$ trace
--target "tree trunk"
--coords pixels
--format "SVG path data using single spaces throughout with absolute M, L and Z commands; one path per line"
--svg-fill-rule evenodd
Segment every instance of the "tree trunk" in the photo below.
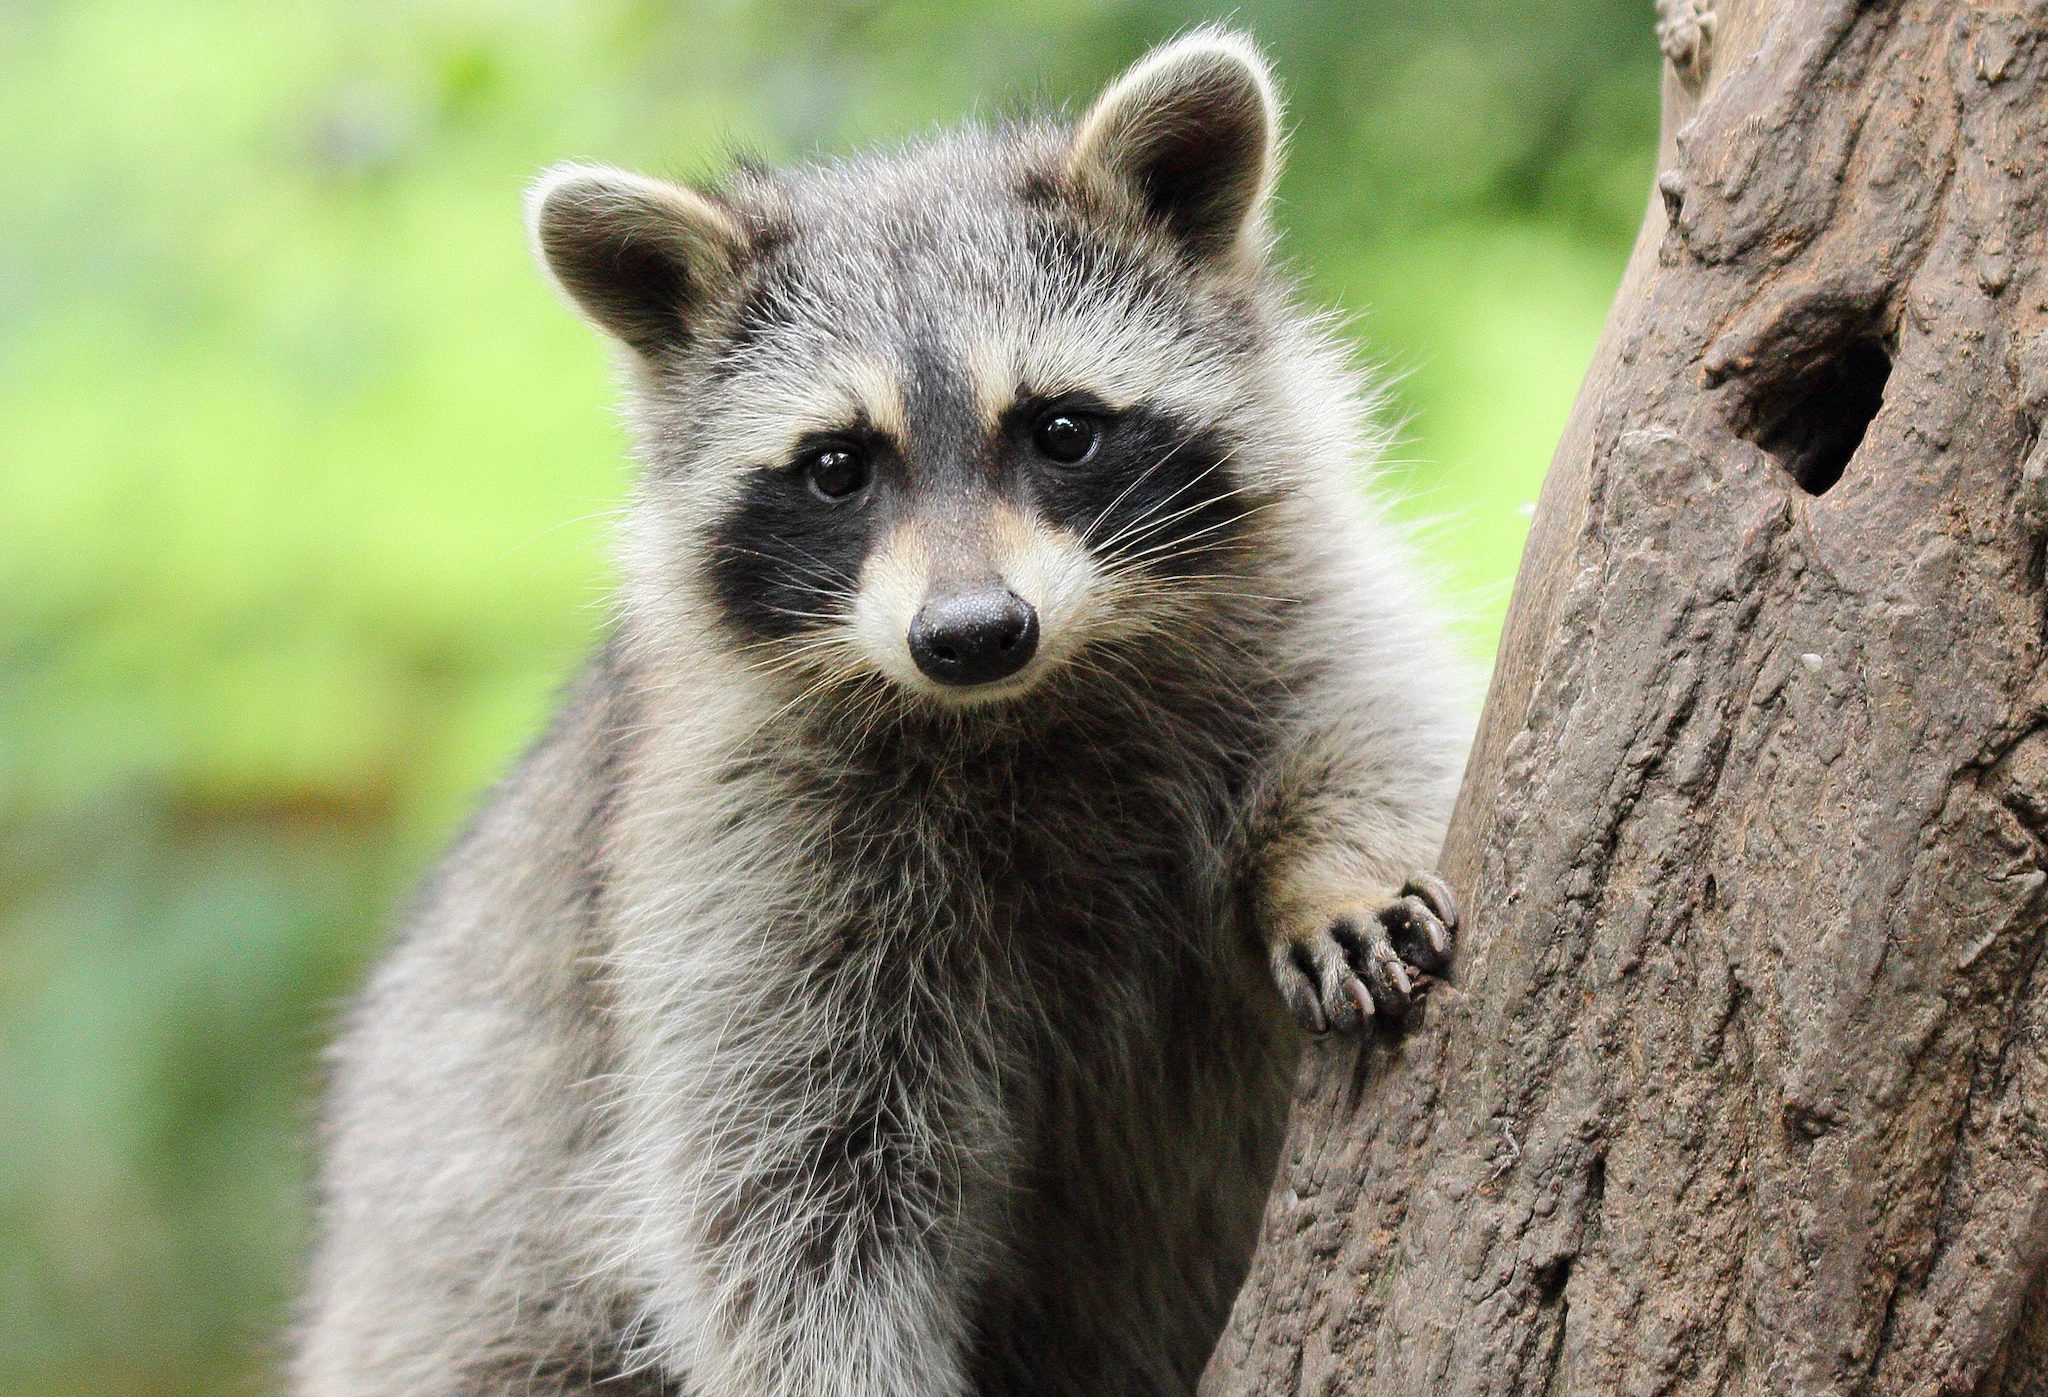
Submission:
M 1708 0 L 1665 0 L 1666 116 L 1659 187 L 1605 335 L 1544 489 L 1443 868 L 1468 909 L 1462 970 L 1403 1044 L 1319 1046 L 1308 1064 L 1259 1255 L 1203 1387 L 1204 1394 L 1369 1394 L 2048 1393 L 2048 975 L 2035 972 L 2048 901 L 2048 674 L 2041 669 L 2048 444 L 2034 445 L 2048 390 L 2048 278 L 2042 274 L 2048 167 L 2048 0 L 1727 0 L 1700 26 Z

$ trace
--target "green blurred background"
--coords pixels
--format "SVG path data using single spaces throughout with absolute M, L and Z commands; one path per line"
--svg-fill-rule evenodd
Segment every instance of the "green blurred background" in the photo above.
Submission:
M 1022 2 L 341 0 L 0 0 L 0 731 L 0 1394 L 189 1394 L 265 1391 L 306 1234 L 307 1133 L 320 1042 L 411 879 L 536 726 L 604 618 L 607 521 L 627 482 L 604 353 L 530 269 L 518 219 L 521 187 L 544 164 L 577 156 L 687 175 L 745 147 L 777 160 L 900 136 L 967 113 L 1079 102 L 1151 42 L 1217 15 L 1250 26 L 1274 53 L 1297 125 L 1279 220 L 1316 300 L 1344 309 L 1365 355 L 1397 372 L 1406 435 L 1389 480 L 1445 561 L 1477 656 L 1489 655 L 1536 487 L 1597 334 L 1650 185 L 1658 80 L 1650 0 L 1307 0 L 1238 4 Z

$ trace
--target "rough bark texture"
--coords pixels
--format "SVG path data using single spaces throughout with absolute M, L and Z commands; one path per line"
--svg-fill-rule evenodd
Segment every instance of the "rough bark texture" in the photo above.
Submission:
M 1206 1394 L 1903 1393 L 2048 1394 L 2048 979 L 2037 967 L 2048 895 L 2048 673 L 2043 670 L 2042 524 L 2048 515 L 2048 446 L 2034 446 L 2047 391 L 2048 0 L 1719 0 L 1665 0 L 1666 127 L 1660 187 L 1595 363 L 1546 484 L 1444 868 L 1469 910 L 1461 983 L 1435 989 L 1426 1022 L 1399 1047 L 1330 1045 L 1311 1058 L 1255 1269 L 1204 1384 Z

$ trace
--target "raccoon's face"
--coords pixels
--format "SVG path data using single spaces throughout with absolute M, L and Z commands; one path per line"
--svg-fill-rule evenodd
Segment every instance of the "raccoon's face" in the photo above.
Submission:
M 1000 391 L 979 391 L 936 354 L 904 375 L 874 373 L 874 387 L 903 385 L 902 401 L 864 404 L 796 437 L 785 451 L 747 474 L 713 509 L 701 563 L 720 616 L 760 647 L 845 671 L 877 673 L 940 701 L 970 704 L 1018 694 L 1096 647 L 1137 638 L 1171 620 L 1180 580 L 1217 577 L 1246 505 L 1215 436 L 1154 406 L 1118 402 L 1072 378 L 1003 383 Z
M 1120 644 L 1173 636 L 1199 602 L 1233 579 L 1248 527 L 1272 489 L 1239 422 L 1260 409 L 1264 210 L 1274 171 L 1278 111 L 1262 63 L 1241 38 L 1204 32 L 1154 53 L 1110 88 L 1073 133 L 1049 127 L 960 135 L 895 156 L 777 176 L 749 171 L 712 194 L 614 171 L 574 168 L 549 175 L 531 201 L 535 241 L 552 275 L 582 310 L 632 352 L 639 390 L 635 409 L 650 468 L 641 508 L 658 516 L 656 552 L 763 664 L 802 674 L 877 679 L 932 700 L 966 705 L 1011 697 L 1066 669 L 1104 671 Z

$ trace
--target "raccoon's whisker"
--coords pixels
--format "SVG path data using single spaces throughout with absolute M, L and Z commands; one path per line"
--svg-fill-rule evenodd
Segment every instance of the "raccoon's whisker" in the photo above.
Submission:
M 1176 616 L 1177 631 L 1184 632 L 1190 628 L 1213 639 L 1243 662 L 1248 671 L 1263 676 L 1271 673 L 1271 667 L 1238 636 L 1201 611 L 1191 609 Z M 1196 656 L 1193 661 L 1198 665 L 1210 669 L 1214 668 L 1207 656 Z
M 1151 505 L 1110 538 L 1090 545 L 1098 552 L 1108 552 L 1133 533 L 1147 527 L 1178 498 L 1221 469 L 1227 462 L 1227 458 L 1208 467 L 1178 487 L 1163 499 Z M 1123 499 L 1154 470 L 1166 463 L 1174 453 L 1170 453 L 1138 477 L 1117 499 Z M 1098 518 L 1098 522 L 1109 515 L 1116 505 L 1114 501 Z M 1207 501 L 1198 501 L 1190 509 L 1199 509 Z M 1083 543 L 1090 544 L 1089 537 L 1084 532 Z M 1228 498 L 1232 491 L 1218 498 Z
M 1069 664 L 1077 670 L 1111 684 L 1127 683 L 1145 678 L 1142 669 L 1133 658 L 1112 650 L 1099 649 L 1092 652 L 1084 652 L 1071 658 Z M 1143 696 L 1143 688 L 1133 688 L 1132 692 Z
M 1196 664 L 1202 688 L 1213 693 L 1219 689 L 1233 700 L 1232 709 L 1238 712 L 1252 711 L 1258 707 L 1258 700 L 1241 678 L 1208 664 Z M 1159 708 L 1165 701 L 1153 695 L 1159 687 L 1159 675 L 1136 656 L 1116 652 L 1105 657 L 1114 660 L 1125 675 L 1121 682 L 1133 687 L 1134 691 L 1146 698 L 1148 708 Z
M 1232 528 L 1240 523 L 1274 507 L 1278 503 L 1269 501 L 1208 524 L 1192 532 L 1163 540 L 1135 552 L 1126 552 L 1115 555 L 1114 566 L 1127 567 L 1163 556 L 1169 557 L 1191 555 L 1195 552 L 1194 545 L 1207 537 Z
M 1103 509 L 1082 533 L 1080 539 L 1083 546 L 1091 546 L 1094 530 L 1112 515 L 1117 507 L 1157 471 L 1169 463 L 1187 443 L 1190 438 L 1184 438 L 1174 443 L 1170 449 L 1132 479 Z M 1214 470 L 1213 466 L 1187 484 L 1192 485 Z
M 1147 713 L 1159 711 L 1168 701 L 1162 694 L 1158 669 L 1131 645 L 1112 641 L 1092 648 L 1090 658 L 1095 673 L 1112 686 L 1111 695 L 1118 700 L 1136 700 Z
M 852 746 L 857 749 L 867 748 L 884 722 L 891 716 L 892 708 L 891 697 L 885 689 L 875 686 L 869 686 L 863 691 L 856 693 L 853 700 L 855 706 L 848 716 Z
M 561 520 L 544 528 L 508 547 L 501 556 L 501 560 L 509 558 L 515 553 L 550 536 L 563 529 L 594 520 L 627 518 L 631 512 L 631 505 L 623 504 Z
M 1298 596 L 1264 594 L 1240 590 L 1203 586 L 1189 590 L 1198 590 L 1203 598 L 1226 598 L 1289 605 L 1300 604 L 1304 599 Z M 1241 582 L 1245 580 L 1244 575 L 1228 573 L 1175 573 L 1156 574 L 1159 584 L 1167 587 L 1215 582 Z
M 1134 537 L 1139 540 L 1151 538 L 1179 521 L 1210 507 L 1222 504 L 1231 499 L 1251 493 L 1250 487 L 1241 487 L 1196 501 L 1168 515 L 1161 515 L 1156 511 L 1171 502 L 1171 497 L 1156 507 L 1154 512 L 1141 517 L 1097 551 L 1109 554 L 1119 544 Z M 1225 526 L 1249 515 L 1247 511 L 1224 522 Z
M 750 656 L 760 652 L 780 652 L 826 643 L 839 643 L 841 638 L 831 631 L 806 631 L 795 637 L 771 636 L 734 646 L 734 653 L 744 656 Z M 834 615 L 829 618 L 838 621 L 845 621 L 845 615 Z
M 1187 535 L 1168 535 L 1163 540 L 1159 535 L 1175 524 L 1213 504 L 1222 504 L 1232 496 L 1223 496 L 1179 511 L 1170 518 L 1160 518 L 1146 525 L 1133 541 L 1146 545 L 1137 549 L 1120 549 L 1106 555 L 1112 565 L 1148 557 L 1164 549 L 1174 549 L 1216 533 L 1273 508 L 1279 500 L 1271 500 L 1206 523 Z
M 1111 549 L 1134 530 L 1143 528 L 1182 495 L 1196 487 L 1229 464 L 1235 453 L 1228 453 L 1183 483 L 1163 499 L 1151 505 L 1111 538 L 1094 545 L 1099 550 Z M 1184 439 L 1136 478 L 1098 518 L 1105 518 L 1115 507 L 1156 470 L 1168 463 L 1186 443 Z M 1241 491 L 1227 491 L 1220 498 L 1226 498 Z
M 779 678 L 793 674 L 806 675 L 806 685 L 831 682 L 836 676 L 830 672 L 819 673 L 814 662 L 805 662 L 804 657 L 793 657 L 778 665 L 758 667 L 755 672 L 766 678 Z M 750 739 L 758 729 L 750 729 L 745 738 Z M 780 716 L 779 708 L 773 716 Z
M 830 631 L 820 631 L 799 639 L 788 639 L 748 647 L 749 651 L 769 650 L 773 657 L 766 660 L 750 657 L 747 663 L 754 672 L 766 675 L 807 667 L 819 656 L 829 656 L 835 652 L 848 652 L 848 647 L 842 636 Z
M 836 632 L 825 632 L 807 641 L 786 643 L 787 653 L 775 662 L 754 665 L 756 673 L 771 675 L 809 666 L 821 658 L 843 657 L 843 663 L 829 667 L 753 726 L 732 744 L 735 749 L 743 750 L 750 747 L 762 732 L 788 712 L 803 705 L 822 692 L 862 677 L 859 653 Z
M 723 542 L 717 546 L 717 551 L 727 556 L 750 557 L 773 563 L 781 567 L 794 568 L 797 562 L 783 555 L 731 542 Z M 796 546 L 795 550 L 817 576 L 830 578 L 842 585 L 851 580 L 807 550 Z
M 769 604 L 762 608 L 773 614 L 796 620 L 827 622 L 844 622 L 847 618 L 845 612 L 826 612 L 802 610 Z
M 1183 574 L 1155 571 L 1145 567 L 1137 567 L 1115 576 L 1114 581 L 1137 583 L 1134 597 L 1140 610 L 1148 609 L 1144 603 L 1169 606 L 1176 609 L 1226 602 L 1256 603 L 1265 606 L 1294 607 L 1304 599 L 1298 596 L 1255 591 L 1244 585 L 1217 585 L 1256 583 L 1263 579 L 1229 574 Z
M 1226 461 L 1190 481 L 1180 490 L 1153 505 L 1114 540 L 1104 546 L 1109 547 L 1133 533 L 1149 533 L 1202 510 L 1252 493 L 1252 486 L 1238 486 L 1191 502 L 1168 514 L 1164 512 L 1180 494 L 1200 483 L 1208 474 L 1221 467 Z
M 805 568 L 784 557 L 737 544 L 727 544 L 722 549 L 727 555 L 752 557 L 774 564 L 787 571 L 794 577 L 826 583 L 833 592 L 850 595 L 857 582 L 856 578 L 826 563 L 807 550 L 796 548 L 812 566 Z

